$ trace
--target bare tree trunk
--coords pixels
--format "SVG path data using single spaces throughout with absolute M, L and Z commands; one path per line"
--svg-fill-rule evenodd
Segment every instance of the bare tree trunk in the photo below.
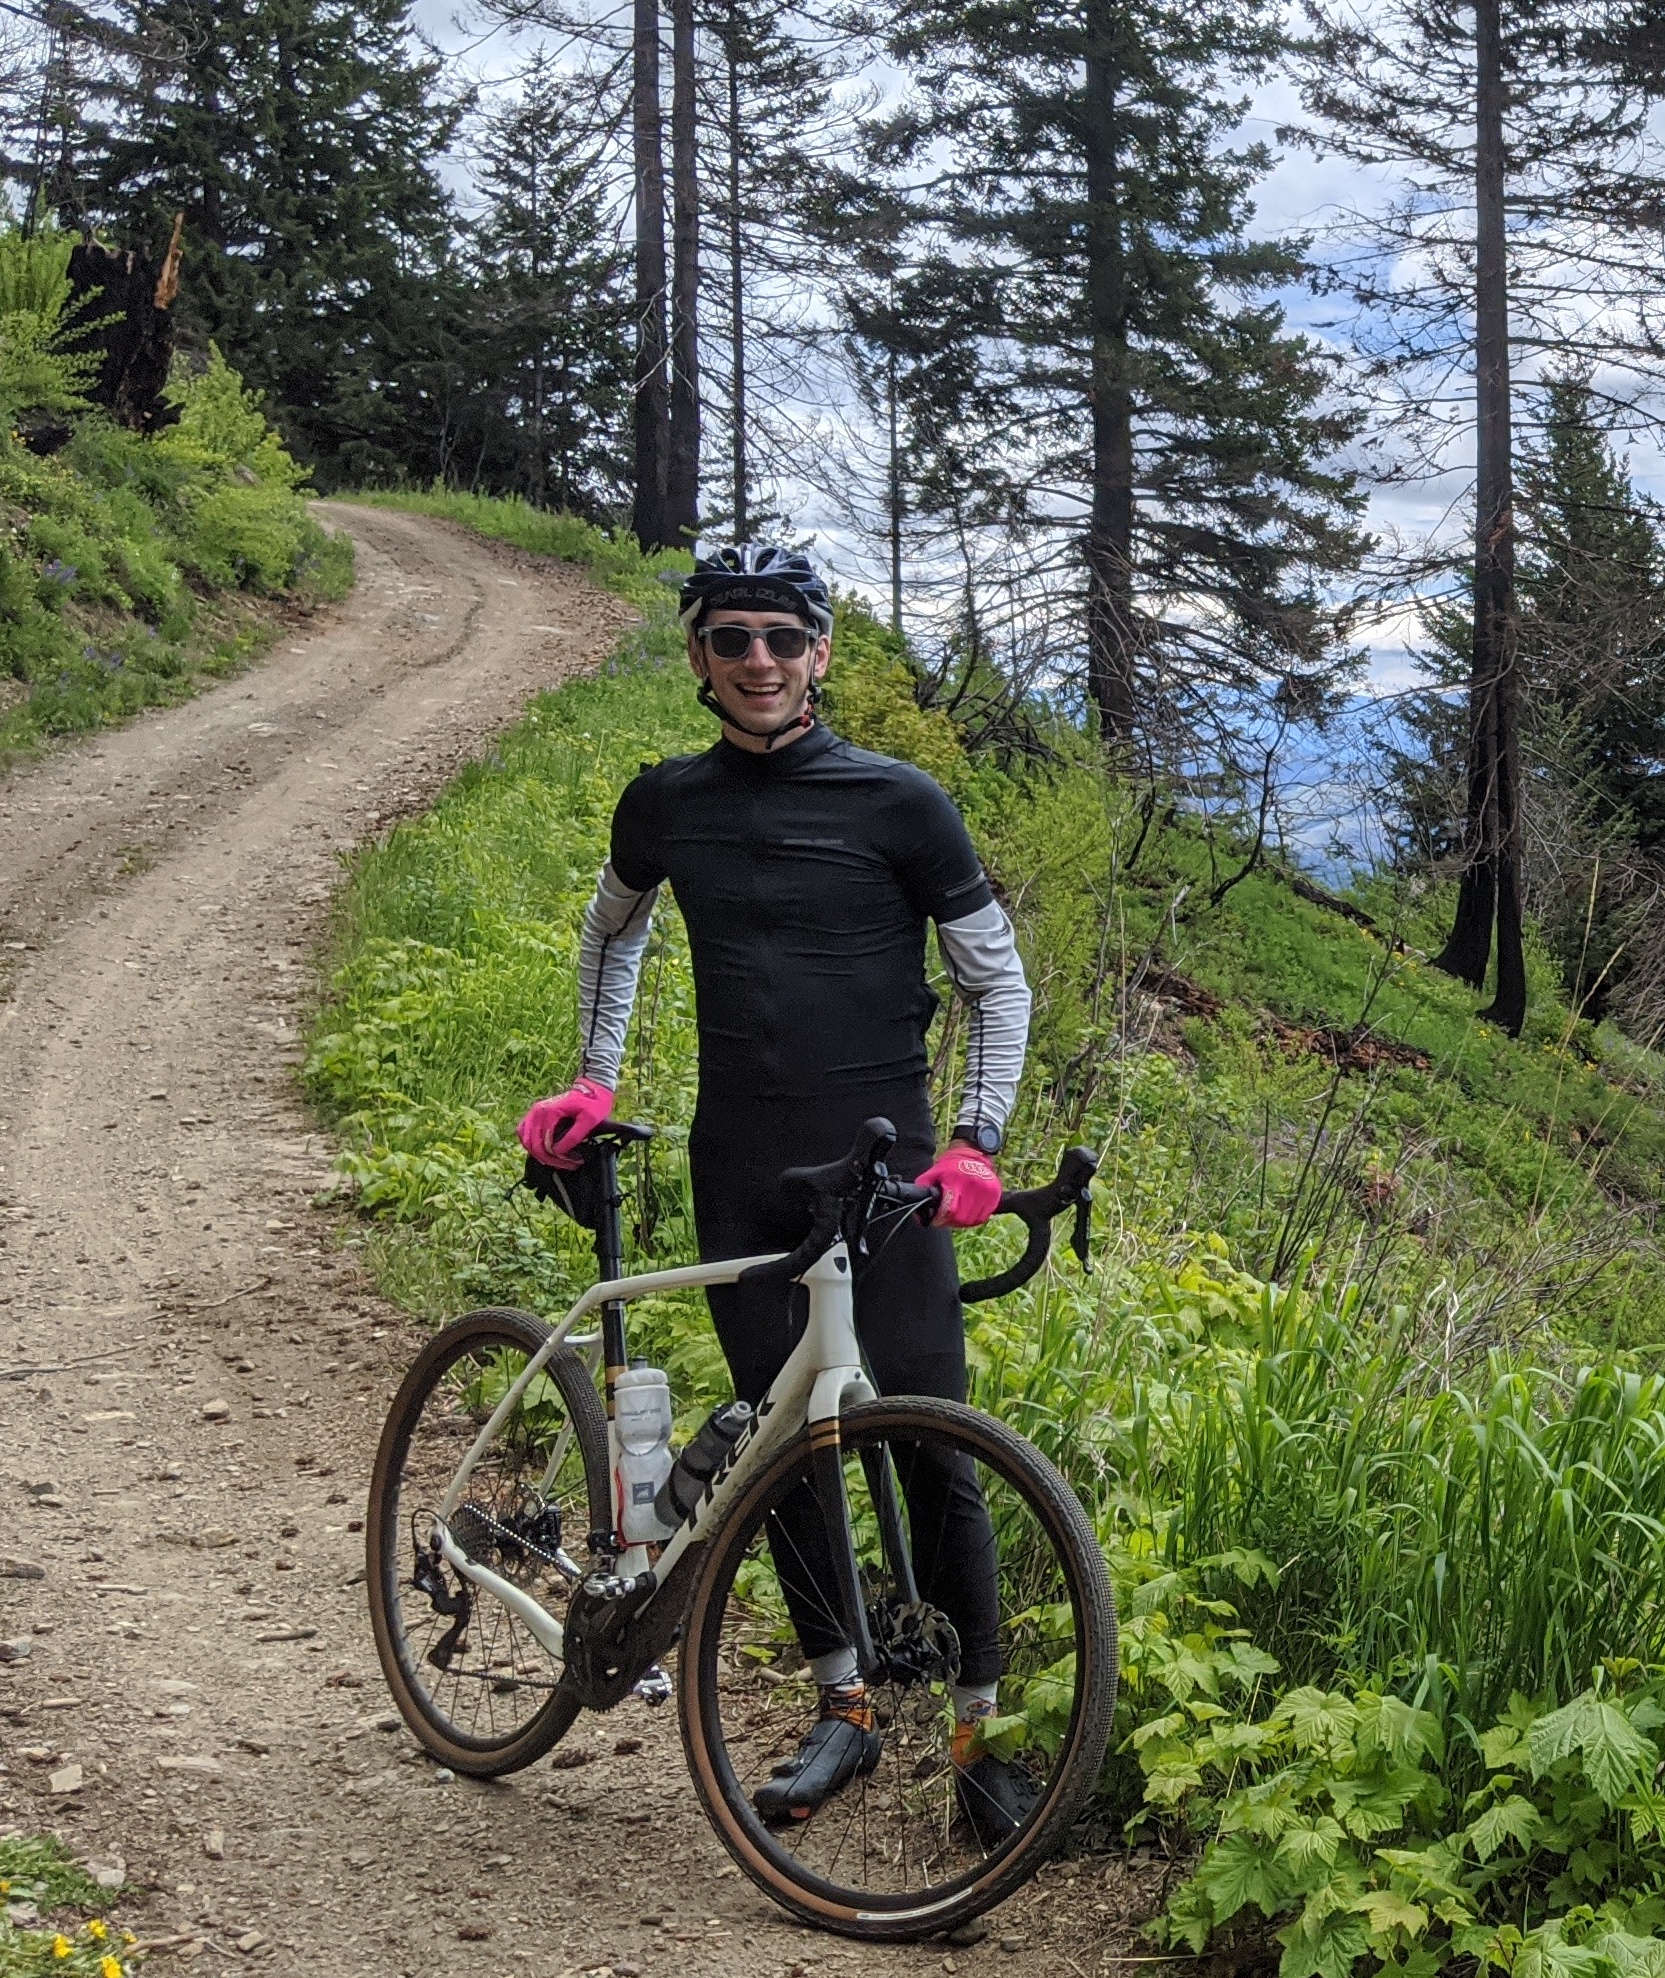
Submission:
M 634 0 L 632 113 L 633 117 L 636 321 L 634 451 L 635 478 L 633 528 L 644 548 L 660 548 L 675 538 L 666 529 L 666 485 L 669 438 L 664 181 L 663 173 L 658 0 Z
M 531 216 L 530 268 L 536 340 L 534 350 L 532 392 L 532 423 L 533 457 L 531 465 L 529 497 L 534 507 L 543 507 L 547 497 L 545 431 L 545 330 L 543 310 L 541 236 L 542 214 L 540 200 L 540 159 L 535 155 L 529 160 Z
M 902 632 L 902 549 L 903 493 L 900 447 L 897 367 L 894 348 L 887 352 L 886 388 L 888 425 L 888 522 L 892 629 L 899 637 Z
M 1502 62 L 1501 0 L 1476 0 L 1476 367 L 1477 467 L 1474 610 L 1465 860 L 1452 931 L 1435 964 L 1477 988 L 1483 983 L 1496 925 L 1497 993 L 1484 1015 L 1515 1036 L 1524 1022 L 1527 995 L 1522 934 L 1518 676 L 1516 644 L 1511 396 L 1503 117 L 1506 94 Z
M 741 206 L 741 113 L 738 46 L 739 28 L 736 0 L 730 0 L 725 40 L 728 120 L 727 196 L 728 200 L 728 252 L 730 285 L 732 518 L 735 542 L 744 543 L 749 539 L 749 469 L 747 449 L 747 381 L 743 284 L 744 269 Z
M 696 137 L 698 112 L 693 0 L 670 0 L 673 37 L 673 92 L 671 122 L 673 208 L 672 223 L 673 258 L 671 348 L 670 436 L 666 489 L 666 526 L 669 539 L 680 544 L 692 543 L 699 530 L 700 419 L 698 339 L 699 242 L 699 196 Z
M 1122 233 L 1118 207 L 1115 82 L 1107 58 L 1109 27 L 1101 0 L 1088 6 L 1085 142 L 1087 173 L 1088 300 L 1092 343 L 1092 491 L 1086 554 L 1088 582 L 1088 683 L 1106 745 L 1122 750 L 1132 740 L 1137 714 L 1136 664 L 1139 640 L 1132 585 L 1134 515 L 1132 401 L 1129 385 Z

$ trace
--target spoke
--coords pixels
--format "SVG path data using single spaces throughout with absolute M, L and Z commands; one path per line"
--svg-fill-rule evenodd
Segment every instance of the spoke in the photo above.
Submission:
M 800 1873 L 860 1896 L 940 1891 L 977 1872 L 1000 1848 L 984 1842 L 959 1808 L 959 1773 L 947 1745 L 951 1715 L 943 1677 L 915 1673 L 876 1684 L 870 1700 L 881 1745 L 876 1768 L 854 1778 L 806 1819 L 768 1830 L 751 1815 L 760 1841 Z M 992 1546 L 999 1594 L 998 1626 L 1004 1706 L 1017 1707 L 1022 1684 L 1072 1648 L 1073 1628 L 1057 1639 L 1047 1622 L 1020 1621 L 1025 1611 L 1073 1601 L 1070 1575 L 1018 1473 L 1010 1477 L 979 1454 L 958 1482 L 974 1481 L 989 1512 L 981 1556 Z M 704 1681 L 716 1683 L 714 1733 L 726 1749 L 728 1767 L 746 1804 L 776 1758 L 791 1754 L 815 1717 L 813 1698 L 778 1690 L 765 1702 L 760 1698 L 761 1676 L 742 1651 L 768 1634 L 779 1609 L 753 1607 L 730 1582 L 702 1651 L 715 1659 Z M 903 1536 L 931 1561 L 933 1589 L 952 1572 L 956 1594 L 979 1562 L 942 1558 L 943 1535 L 952 1533 L 951 1498 L 921 1476 L 921 1458 L 960 1469 L 962 1446 L 946 1436 L 894 1442 Z M 738 1543 L 749 1574 L 766 1575 L 771 1558 L 782 1593 L 789 1578 L 799 1617 L 834 1619 L 831 1603 L 821 1598 L 825 1573 L 812 1570 L 797 1537 L 772 1514 L 807 1478 L 807 1460 L 778 1482 Z M 859 1459 L 883 1453 L 879 1438 L 847 1445 L 847 1482 L 865 1599 L 880 1615 L 898 1584 L 878 1520 L 879 1497 Z M 1038 1763 L 1037 1783 L 1049 1790 L 1061 1760 Z M 920 1534 L 921 1484 L 930 1527 Z

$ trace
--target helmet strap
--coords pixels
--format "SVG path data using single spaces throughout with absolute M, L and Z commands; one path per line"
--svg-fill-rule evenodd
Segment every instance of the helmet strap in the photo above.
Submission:
M 708 675 L 701 674 L 697 691 L 697 701 L 722 722 L 764 742 L 764 753 L 770 752 L 776 742 L 789 733 L 806 730 L 815 725 L 817 708 L 821 698 L 820 683 L 813 678 L 809 681 L 805 706 L 801 713 L 769 731 L 755 730 L 735 718 L 717 699 Z

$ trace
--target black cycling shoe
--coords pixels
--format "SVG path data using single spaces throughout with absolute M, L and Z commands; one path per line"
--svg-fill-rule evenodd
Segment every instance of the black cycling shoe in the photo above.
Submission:
M 987 1751 L 973 1762 L 957 1769 L 956 1786 L 959 1805 L 984 1848 L 993 1849 L 1002 1846 L 1030 1815 L 1041 1794 L 1028 1772 L 1016 1762 L 1003 1761 Z
M 823 1704 L 823 1713 L 804 1738 L 796 1755 L 773 1766 L 773 1777 L 753 1794 L 755 1808 L 765 1820 L 775 1824 L 806 1819 L 831 1796 L 857 1777 L 873 1771 L 879 1761 L 883 1749 L 870 1707 L 836 1708 Z

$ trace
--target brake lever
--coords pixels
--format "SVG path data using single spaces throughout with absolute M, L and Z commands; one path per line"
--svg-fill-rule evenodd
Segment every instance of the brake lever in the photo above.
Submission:
M 1071 1247 L 1085 1274 L 1091 1270 L 1090 1243 L 1090 1224 L 1091 1198 L 1090 1185 L 1085 1184 L 1077 1195 L 1074 1223 L 1071 1239 Z

